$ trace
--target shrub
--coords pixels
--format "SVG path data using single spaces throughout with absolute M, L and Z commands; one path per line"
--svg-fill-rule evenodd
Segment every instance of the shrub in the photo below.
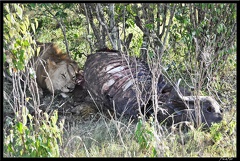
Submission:
M 62 141 L 63 127 L 64 121 L 61 121 L 57 127 L 58 111 L 54 111 L 52 117 L 46 113 L 43 114 L 44 116 L 42 120 L 36 120 L 28 111 L 27 107 L 22 107 L 22 113 L 21 115 L 22 119 L 19 119 L 20 114 L 17 114 L 15 120 L 12 124 L 12 127 L 9 134 L 4 133 L 4 156 L 17 157 L 21 156 L 22 157 L 59 157 L 60 155 L 59 148 L 59 144 L 62 145 Z

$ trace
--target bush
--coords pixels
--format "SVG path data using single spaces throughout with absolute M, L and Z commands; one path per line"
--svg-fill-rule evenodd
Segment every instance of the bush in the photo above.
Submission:
M 12 127 L 8 135 L 5 130 L 4 137 L 4 156 L 11 157 L 20 157 L 18 156 L 25 157 L 59 157 L 60 155 L 59 148 L 59 144 L 62 145 L 62 141 L 63 127 L 64 122 L 62 120 L 57 127 L 58 111 L 54 111 L 52 116 L 50 116 L 46 113 L 43 114 L 44 116 L 42 120 L 36 120 L 28 111 L 26 107 L 22 107 L 21 120 L 18 113 L 13 124 L 12 122 Z

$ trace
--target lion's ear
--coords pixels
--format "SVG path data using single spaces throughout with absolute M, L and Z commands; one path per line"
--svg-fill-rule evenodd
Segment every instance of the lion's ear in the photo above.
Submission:
M 47 65 L 49 69 L 53 69 L 57 67 L 55 66 L 57 66 L 55 62 L 48 59 L 47 61 Z

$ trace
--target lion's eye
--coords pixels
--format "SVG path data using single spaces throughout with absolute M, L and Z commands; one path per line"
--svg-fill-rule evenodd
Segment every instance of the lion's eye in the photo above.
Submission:
M 60 74 L 63 76 L 61 77 L 65 79 L 66 78 L 65 74 Z

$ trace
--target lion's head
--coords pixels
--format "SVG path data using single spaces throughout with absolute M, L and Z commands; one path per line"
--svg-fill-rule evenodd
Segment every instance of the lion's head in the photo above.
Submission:
M 75 87 L 76 81 L 76 74 L 78 73 L 79 69 L 79 68 L 76 62 L 72 60 L 68 54 L 64 53 L 61 52 L 54 44 L 50 43 L 40 43 L 38 44 L 41 48 L 39 56 L 36 57 L 37 61 L 37 67 L 36 71 L 37 77 L 37 81 L 39 86 L 44 89 L 48 89 L 51 93 L 56 92 L 64 92 L 62 93 L 72 92 Z
M 45 80 L 46 86 L 49 91 L 53 93 L 53 89 L 55 91 L 65 92 L 63 93 L 72 92 L 75 87 L 76 73 L 78 69 L 78 67 L 76 63 L 75 62 L 71 62 L 69 63 L 65 61 L 61 61 L 61 62 L 57 64 L 53 61 L 48 60 L 47 62 L 48 72 L 49 78 L 48 76 Z

